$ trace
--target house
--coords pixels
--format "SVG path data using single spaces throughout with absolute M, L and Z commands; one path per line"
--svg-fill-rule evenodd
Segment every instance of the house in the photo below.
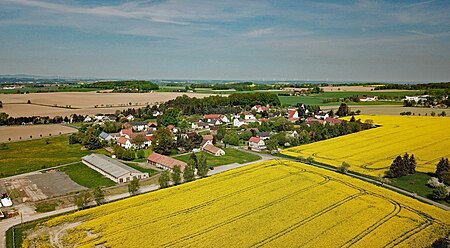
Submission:
M 89 167 L 94 170 L 98 172 L 111 180 L 117 183 L 125 183 L 130 181 L 134 179 L 143 179 L 149 177 L 148 173 L 141 172 L 122 163 L 103 154 L 93 154 L 82 157 L 82 162 Z
M 221 156 L 225 155 L 225 151 L 211 144 L 206 144 L 203 148 L 203 150 L 215 156 Z
M 378 96 L 361 96 L 363 97 L 359 97 L 359 100 L 362 102 L 376 101 L 378 100 Z
M 129 115 L 125 118 L 129 121 L 134 121 L 134 119 L 135 119 L 133 115 L 129 114 L 131 115 Z
M 208 140 L 213 141 L 214 138 L 213 135 L 209 134 L 205 134 L 207 135 L 202 135 L 203 140 Z
M 327 113 L 320 112 L 316 114 L 313 116 L 317 119 L 319 119 L 323 120 L 327 118 L 329 118 L 329 114 Z
M 249 143 L 248 148 L 250 150 L 257 151 L 261 151 L 266 149 L 265 141 L 257 137 L 252 137 L 249 139 Z
M 120 136 L 123 136 L 129 139 L 130 139 L 133 134 L 133 130 L 131 129 L 123 129 L 119 132 Z
M 159 125 L 155 122 L 148 122 L 147 125 L 147 129 L 149 130 L 151 129 L 156 130 L 158 126 Z
M 187 163 L 178 160 L 170 157 L 153 152 L 147 159 L 148 163 L 152 165 L 165 170 L 172 171 L 175 166 L 180 166 L 181 171 L 184 171 L 187 166 Z
M 169 130 L 170 131 L 173 133 L 177 133 L 178 131 L 178 129 L 173 125 L 168 125 L 167 127 Z
M 242 125 L 246 125 L 245 124 L 244 120 L 241 120 L 237 118 L 236 117 L 233 121 L 233 126 L 237 127 L 241 127 Z
M 209 122 L 213 121 L 211 120 L 218 121 L 225 123 L 228 123 L 229 121 L 229 120 L 225 115 L 219 114 L 208 114 L 203 116 L 205 117 L 203 118 L 207 119 L 208 123 Z
M 310 125 L 319 124 L 324 124 L 324 120 L 321 120 L 309 117 L 306 121 L 307 125 L 312 126 Z
M 328 118 L 330 117 L 324 119 L 325 123 L 329 123 L 331 125 L 340 125 L 342 122 L 342 120 L 335 118 Z
M 210 124 L 202 121 L 198 121 L 200 122 L 193 122 L 191 125 L 192 128 L 195 129 L 207 129 L 211 126 L 208 125 Z
M 133 144 L 131 143 L 131 139 L 126 137 L 127 136 L 122 136 L 117 139 L 117 143 L 122 147 L 126 149 L 129 149 L 133 147 Z
M 114 137 L 107 133 L 103 132 L 101 132 L 99 136 L 99 139 L 102 140 L 109 141 L 114 139 Z
M 163 114 L 162 112 L 156 110 L 155 111 L 154 110 L 152 114 L 155 118 L 156 117 Z
M 244 115 L 244 120 L 256 120 L 256 117 L 250 112 L 245 112 Z
M 289 138 L 287 137 L 293 138 L 297 136 L 298 134 L 298 133 L 295 129 L 294 131 L 290 131 L 286 132 L 286 137 Z
M 270 132 L 260 132 L 258 135 L 259 138 L 263 140 L 266 140 L 270 138 L 271 134 Z
M 288 109 L 288 119 L 297 119 L 299 118 L 298 111 L 294 109 L 290 109 L 289 111 Z
M 212 127 L 210 127 L 210 131 L 212 135 L 217 135 L 218 127 L 214 126 Z
M 269 111 L 270 109 L 271 108 L 259 105 L 256 105 L 252 107 L 251 110 L 253 110 L 257 112 L 258 113 L 264 112 L 265 111 Z
M 90 116 L 86 116 L 84 120 L 84 122 L 92 122 L 93 120 Z
M 147 124 L 147 122 L 143 121 L 139 122 L 132 122 L 128 123 L 130 124 L 133 131 L 141 132 L 142 131 L 146 131 L 148 127 Z
M 203 139 L 200 145 L 201 149 L 202 148 L 206 145 L 209 144 L 213 145 L 213 144 L 212 140 L 207 140 Z

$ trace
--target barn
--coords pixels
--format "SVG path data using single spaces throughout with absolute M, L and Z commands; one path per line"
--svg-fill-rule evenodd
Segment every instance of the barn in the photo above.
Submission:
M 111 180 L 117 183 L 125 183 L 130 181 L 134 179 L 143 179 L 149 177 L 148 173 L 144 173 L 139 171 L 124 164 L 114 159 L 102 154 L 93 154 L 82 157 L 82 162 L 89 167 L 94 170 L 100 173 Z

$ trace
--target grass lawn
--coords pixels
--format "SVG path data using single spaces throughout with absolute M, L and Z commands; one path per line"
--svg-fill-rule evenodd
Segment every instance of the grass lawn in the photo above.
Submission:
M 157 172 L 157 171 L 152 169 L 146 168 L 144 168 L 140 166 L 136 163 L 130 162 L 126 162 L 125 164 L 141 172 L 146 172 L 150 175 L 149 176 L 155 175 Z
M 135 162 L 146 162 L 148 157 L 148 156 L 152 155 L 150 154 L 154 152 L 150 149 L 143 149 L 145 156 L 144 154 L 144 158 L 137 158 L 132 161 Z
M 103 149 L 93 151 L 85 150 L 81 150 L 81 144 L 69 145 L 68 142 L 68 136 L 59 136 L 55 137 L 33 140 L 10 143 L 6 143 L 6 149 L 0 149 L 0 178 L 33 171 L 72 162 L 80 161 L 83 156 L 93 153 L 108 153 Z
M 429 179 L 433 176 L 432 173 L 428 173 L 416 172 L 415 174 L 402 177 L 393 179 L 391 184 L 399 188 L 415 193 L 420 196 L 428 198 L 431 198 L 429 197 L 434 189 L 428 186 L 427 183 Z M 450 206 L 450 203 L 443 201 L 437 201 L 443 204 L 448 205 Z
M 217 157 L 207 153 L 207 162 L 208 166 L 213 167 L 230 164 L 235 163 L 243 164 L 249 162 L 255 161 L 261 159 L 261 157 L 257 155 L 245 152 L 230 148 L 224 148 L 225 154 L 224 156 L 219 156 Z M 189 160 L 191 154 L 190 153 L 179 156 L 176 156 L 173 158 L 186 162 Z M 197 158 L 200 158 L 200 153 L 197 153 Z
M 105 177 L 98 172 L 88 167 L 81 162 L 75 164 L 59 168 L 57 170 L 64 172 L 75 182 L 80 185 L 88 188 L 103 187 L 108 187 L 116 185 L 113 181 Z

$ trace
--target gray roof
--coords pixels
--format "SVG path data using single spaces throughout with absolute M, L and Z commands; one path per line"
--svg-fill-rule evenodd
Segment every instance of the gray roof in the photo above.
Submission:
M 101 133 L 100 133 L 99 137 L 103 139 L 113 138 L 112 137 L 112 136 L 107 133 L 103 132 Z
M 122 163 L 103 154 L 92 154 L 82 157 L 82 160 L 96 167 L 106 173 L 116 178 L 117 178 L 126 174 L 131 173 L 143 173 Z

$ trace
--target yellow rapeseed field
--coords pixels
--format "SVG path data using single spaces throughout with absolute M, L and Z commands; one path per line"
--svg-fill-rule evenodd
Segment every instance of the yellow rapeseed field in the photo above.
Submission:
M 289 247 L 305 246 L 310 247 L 391 247 L 395 246 L 410 247 L 427 247 L 436 239 L 445 235 L 450 226 L 450 213 L 435 207 L 362 181 L 340 174 L 296 162 L 284 160 L 273 160 L 259 163 L 174 187 L 138 196 L 52 219 L 36 229 L 33 233 L 40 233 L 41 240 L 48 240 L 69 246 L 92 247 Z M 52 230 L 50 238 L 41 230 Z M 63 226 L 70 226 L 66 231 Z
M 435 172 L 437 164 L 441 157 L 445 157 L 450 158 L 450 118 L 446 117 L 404 116 L 356 116 L 363 122 L 368 119 L 373 120 L 375 124 L 381 125 L 380 127 L 348 135 L 283 150 L 281 153 L 292 156 L 313 157 L 315 161 L 321 162 L 334 166 L 339 166 L 345 161 L 351 165 L 350 170 L 360 173 L 375 176 L 383 175 L 388 170 L 390 165 L 396 156 L 401 155 L 405 153 L 414 154 L 417 164 L 416 170 L 423 172 Z

